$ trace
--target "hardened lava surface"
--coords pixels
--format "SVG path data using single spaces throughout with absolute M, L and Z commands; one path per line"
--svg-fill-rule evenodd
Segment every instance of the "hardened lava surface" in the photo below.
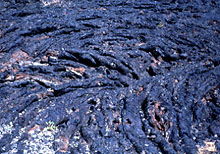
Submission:
M 81 154 L 216 154 L 220 153 L 220 2 L 216 0 L 74 0 L 0 0 L 0 154 L 7 154 Z

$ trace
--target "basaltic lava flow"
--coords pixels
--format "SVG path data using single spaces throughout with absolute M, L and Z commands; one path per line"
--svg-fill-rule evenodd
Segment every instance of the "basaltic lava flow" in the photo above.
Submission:
M 0 0 L 0 154 L 128 154 L 220 154 L 220 0 L 215 0 L 60 0 Z

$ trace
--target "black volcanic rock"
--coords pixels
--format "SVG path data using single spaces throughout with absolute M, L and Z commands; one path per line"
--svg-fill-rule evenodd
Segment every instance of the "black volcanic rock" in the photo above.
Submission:
M 96 0 L 75 1 L 63 0 L 1 0 L 0 5 L 0 121 L 0 153 L 4 154 L 23 153 L 37 154 L 42 153 L 69 153 L 76 154 L 81 153 L 104 154 L 189 154 L 220 153 L 220 30 L 220 2 L 212 0 L 175 0 L 165 1 L 141 0 L 137 1 L 129 0 L 106 0 L 102 1 Z

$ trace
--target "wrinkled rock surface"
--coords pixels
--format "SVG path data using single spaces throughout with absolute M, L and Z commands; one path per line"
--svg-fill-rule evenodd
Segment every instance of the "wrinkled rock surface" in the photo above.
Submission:
M 37 154 L 41 153 L 56 154 L 62 153 L 121 154 L 188 154 L 220 153 L 220 2 L 216 0 L 108 0 L 85 0 L 81 1 L 59 0 L 1 0 L 0 5 L 0 121 L 0 152 L 5 154 L 24 153 Z

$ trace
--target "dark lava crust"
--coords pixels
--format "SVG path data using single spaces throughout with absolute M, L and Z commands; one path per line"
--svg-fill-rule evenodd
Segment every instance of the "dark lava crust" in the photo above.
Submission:
M 220 153 L 220 4 L 219 0 L 98 0 L 0 0 L 0 7 L 0 154 L 24 153 L 29 154 L 56 154 L 60 153 L 85 154 L 210 154 Z

